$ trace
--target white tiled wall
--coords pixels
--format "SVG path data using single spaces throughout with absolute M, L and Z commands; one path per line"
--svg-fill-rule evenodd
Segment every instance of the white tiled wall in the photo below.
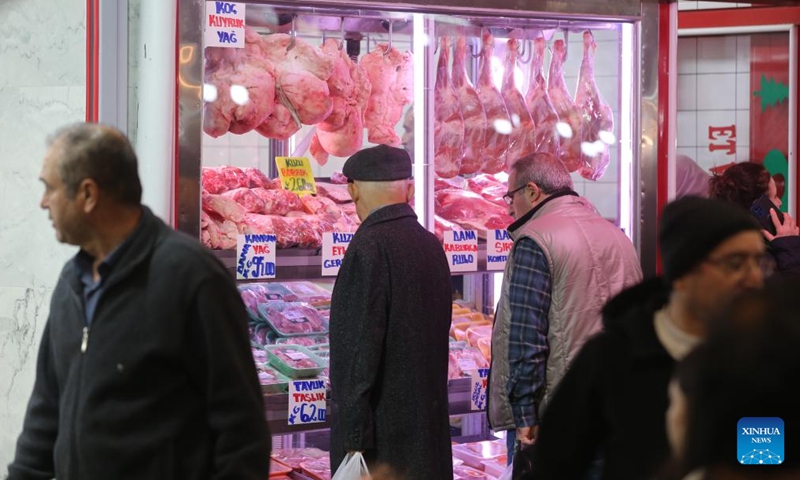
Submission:
M 678 152 L 694 159 L 705 169 L 735 161 L 748 160 L 750 129 L 749 121 L 750 95 L 750 36 L 734 36 L 682 37 L 678 42 L 677 140 Z M 709 127 L 724 127 L 735 125 L 736 132 L 734 152 L 710 149 L 710 144 L 727 144 L 728 138 L 709 139 Z

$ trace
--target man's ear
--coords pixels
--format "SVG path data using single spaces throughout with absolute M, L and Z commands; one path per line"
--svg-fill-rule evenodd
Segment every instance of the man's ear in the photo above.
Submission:
M 409 181 L 407 192 L 407 202 L 411 202 L 414 197 L 415 191 L 415 187 L 413 182 Z
M 83 202 L 83 207 L 84 213 L 91 213 L 96 208 L 99 201 L 100 190 L 97 184 L 93 179 L 88 178 L 83 180 L 80 184 L 76 195 L 77 199 Z
M 540 199 L 543 193 L 537 184 L 533 182 L 529 182 L 527 185 L 531 192 L 531 198 L 533 202 L 534 202 Z
M 347 183 L 347 189 L 350 196 L 353 202 L 357 202 L 359 197 L 358 187 L 357 187 L 355 182 L 351 182 Z

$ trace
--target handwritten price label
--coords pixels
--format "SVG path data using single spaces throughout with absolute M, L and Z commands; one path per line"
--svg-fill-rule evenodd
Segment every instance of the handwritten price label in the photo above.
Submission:
M 462 231 L 444 231 L 444 248 L 451 272 L 462 272 L 477 271 L 478 241 L 477 231 L 473 230 L 464 230 Z
M 513 245 L 513 240 L 505 229 L 499 230 L 491 230 L 487 231 L 487 270 L 503 270 L 508 259 L 509 254 Z
M 296 425 L 325 422 L 327 406 L 326 401 L 326 392 L 323 380 L 292 380 L 289 385 L 288 425 Z
M 322 245 L 322 276 L 334 276 L 338 275 L 340 267 L 348 246 L 353 237 L 353 233 L 331 232 L 323 232 Z
M 245 3 L 240 3 L 213 1 L 207 1 L 206 6 L 205 29 L 205 46 L 231 48 L 245 48 Z
M 489 368 L 481 368 L 471 371 L 471 410 L 476 411 L 485 410 L 487 401 L 487 392 Z
M 276 163 L 278 170 L 278 174 L 283 188 L 299 195 L 308 194 L 317 194 L 316 186 L 309 159 L 304 157 L 276 157 Z
M 237 260 L 236 269 L 237 279 L 256 279 L 275 278 L 276 272 L 276 235 L 272 234 L 246 234 L 237 236 Z

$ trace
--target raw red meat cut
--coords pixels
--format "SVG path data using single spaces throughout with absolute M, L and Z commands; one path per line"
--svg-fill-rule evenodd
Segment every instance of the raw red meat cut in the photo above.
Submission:
M 219 248 L 221 234 L 215 221 L 205 212 L 201 210 L 201 242 L 209 248 L 214 249 Z
M 329 154 L 322 146 L 319 140 L 318 134 L 318 130 L 314 132 L 314 133 L 309 146 L 309 152 L 314 160 L 320 165 L 326 165 L 329 159 Z M 334 102 L 334 110 L 336 107 L 336 102 Z
M 443 178 L 451 178 L 459 174 L 462 159 L 464 151 L 464 121 L 461 110 L 461 106 L 455 89 L 451 81 L 449 62 L 450 58 L 451 42 L 449 37 L 442 37 L 440 41 L 439 56 L 434 92 L 434 168 L 437 175 Z
M 260 125 L 255 130 L 263 136 L 280 140 L 286 140 L 300 130 L 301 126 L 295 119 L 291 111 L 287 107 L 280 103 L 276 103 L 273 113 Z
M 239 188 L 220 194 L 223 196 L 233 200 L 244 208 L 248 213 L 262 213 L 265 206 L 265 201 L 248 188 Z
M 328 80 L 328 84 L 334 106 L 331 115 L 317 125 L 317 136 L 319 145 L 325 152 L 338 157 L 347 157 L 358 151 L 363 146 L 363 133 L 364 127 L 363 118 L 371 92 L 371 84 L 364 67 L 352 61 L 338 40 L 328 39 L 322 47 L 323 52 L 335 59 L 333 73 Z
M 570 172 L 578 170 L 581 166 L 581 145 L 580 138 L 581 116 L 580 112 L 576 107 L 570 95 L 565 82 L 563 65 L 566 53 L 564 40 L 555 40 L 553 47 L 548 83 L 548 92 L 553 105 L 565 130 L 569 127 L 570 136 L 560 132 L 561 150 L 559 157 Z
M 300 39 L 287 34 L 276 33 L 261 38 L 261 47 L 265 57 L 271 61 L 276 82 L 277 99 L 295 115 L 296 120 L 304 124 L 313 125 L 323 120 L 330 114 L 333 107 L 328 86 L 326 82 L 333 70 L 333 61 L 319 49 Z
M 519 40 L 510 37 L 507 42 L 507 51 L 504 63 L 504 70 L 501 91 L 502 96 L 511 119 L 512 129 L 509 139 L 509 146 L 506 155 L 506 167 L 510 168 L 517 160 L 535 151 L 535 126 L 524 97 L 515 84 L 515 74 L 519 52 Z
M 284 302 L 276 301 L 259 304 L 259 311 L 264 319 L 268 321 L 276 332 L 283 336 L 303 334 L 324 334 L 328 332 L 327 324 L 314 307 L 306 303 L 300 302 Z M 307 367 L 293 367 L 296 368 L 309 368 Z
M 327 460 L 329 455 L 328 452 L 315 448 L 304 448 L 300 449 L 274 449 L 271 454 L 272 458 L 298 471 L 301 469 L 301 463 L 313 460 Z
M 485 199 L 481 195 L 468 191 L 456 189 L 446 189 L 435 192 L 435 213 L 445 219 L 458 224 L 464 228 L 469 229 L 483 230 L 490 229 L 505 229 L 513 222 L 513 218 L 507 214 L 506 209 Z
M 534 50 L 531 65 L 530 75 L 531 79 L 526 95 L 526 99 L 531 115 L 536 127 L 535 134 L 536 151 L 548 153 L 558 156 L 560 151 L 560 139 L 556 129 L 559 120 L 558 115 L 550 99 L 546 80 L 543 73 L 543 68 L 545 53 L 545 39 L 540 37 L 534 40 Z
M 237 244 L 237 238 L 239 234 L 239 230 L 236 223 L 226 218 L 225 220 L 221 221 L 214 220 L 220 234 L 218 248 L 221 249 L 235 249 Z
M 295 247 L 306 248 L 321 248 L 321 237 L 323 231 L 333 231 L 333 224 L 318 216 L 295 212 L 290 212 L 288 217 L 273 215 L 247 214 L 240 226 L 241 233 L 254 234 L 262 234 L 271 233 L 277 235 L 277 248 L 283 249 Z
M 299 369 L 318 368 L 320 365 L 304 353 L 287 345 L 286 347 L 273 349 L 272 351 L 279 359 L 292 368 Z
M 459 231 L 464 229 L 458 225 L 443 218 L 437 215 L 434 216 L 435 222 L 435 226 L 434 233 L 437 238 L 441 241 L 443 241 L 445 231 Z
M 272 73 L 272 65 L 262 54 L 259 44 L 260 36 L 250 28 L 245 30 L 245 48 L 241 49 L 210 47 L 205 49 L 206 65 L 204 83 L 216 89 L 216 98 L 212 101 L 205 101 L 204 106 L 203 127 L 205 132 L 213 137 L 218 137 L 230 131 L 237 134 L 247 133 L 265 121 L 273 111 L 275 106 L 275 79 Z M 231 93 L 232 88 L 245 88 L 246 96 L 243 101 Z
M 497 180 L 492 176 L 484 174 L 468 179 L 468 189 L 474 193 L 481 195 L 485 199 L 499 206 L 505 210 L 507 207 L 502 197 L 507 192 L 507 186 L 503 183 Z
M 249 181 L 249 188 L 258 188 L 272 189 L 281 187 L 279 179 L 271 179 L 267 176 L 259 169 L 250 167 L 243 170 Z
M 201 182 L 204 190 L 212 194 L 222 193 L 226 191 L 242 187 L 246 188 L 250 186 L 250 180 L 247 174 L 239 168 L 230 166 L 223 166 L 221 167 L 203 167 L 201 173 Z
M 506 165 L 506 158 L 510 140 L 509 134 L 511 130 L 511 119 L 501 94 L 493 82 L 491 70 L 491 60 L 493 56 L 494 44 L 494 38 L 489 31 L 485 30 L 483 34 L 483 46 L 477 91 L 485 111 L 487 120 L 486 133 L 486 141 L 483 154 L 484 160 L 481 170 L 486 173 L 496 173 L 502 171 Z
M 592 34 L 587 30 L 583 35 L 584 52 L 575 97 L 575 104 L 581 113 L 582 122 L 579 137 L 581 144 L 582 160 L 579 174 L 585 178 L 591 180 L 597 180 L 604 174 L 610 162 L 609 144 L 615 142 L 612 110 L 602 97 L 598 89 L 594 76 L 594 56 L 597 45 Z
M 343 175 L 341 171 L 337 171 L 332 174 L 331 179 L 331 183 L 336 184 L 347 184 L 348 182 L 348 178 Z
M 235 223 L 238 223 L 244 220 L 247 211 L 233 199 L 221 195 L 205 194 L 202 197 L 202 208 L 209 214 L 225 220 L 229 220 Z
M 292 211 L 299 211 L 303 209 L 303 205 L 298 195 L 283 189 L 273 189 L 269 190 L 261 188 L 255 188 L 251 191 L 264 202 L 263 207 L 261 211 L 251 213 L 261 213 L 269 215 L 285 215 Z
M 481 99 L 469 78 L 466 67 L 467 49 L 467 39 L 459 36 L 456 42 L 452 70 L 452 81 L 464 121 L 464 152 L 458 174 L 463 175 L 473 174 L 481 169 L 483 162 L 483 152 L 486 141 L 487 123 L 486 114 Z
M 403 108 L 413 101 L 412 53 L 408 52 L 402 53 L 397 49 L 386 44 L 378 44 L 373 51 L 362 57 L 359 62 L 366 72 L 372 88 L 366 109 L 364 113 L 364 123 L 368 130 L 368 141 L 372 143 L 399 146 L 402 141 L 394 130 L 403 115 Z
M 352 200 L 345 185 L 321 182 L 316 182 L 316 185 L 318 194 L 324 197 L 329 198 L 337 203 L 347 203 L 352 202 Z

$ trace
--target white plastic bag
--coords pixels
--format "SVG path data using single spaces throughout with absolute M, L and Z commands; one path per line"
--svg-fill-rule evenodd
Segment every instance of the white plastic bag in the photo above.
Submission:
M 353 454 L 348 453 L 337 470 L 331 480 L 361 480 L 365 478 L 370 479 L 370 474 L 363 456 L 359 451 Z
M 508 466 L 504 472 L 499 476 L 497 480 L 512 480 L 513 466 L 514 465 L 508 465 Z

